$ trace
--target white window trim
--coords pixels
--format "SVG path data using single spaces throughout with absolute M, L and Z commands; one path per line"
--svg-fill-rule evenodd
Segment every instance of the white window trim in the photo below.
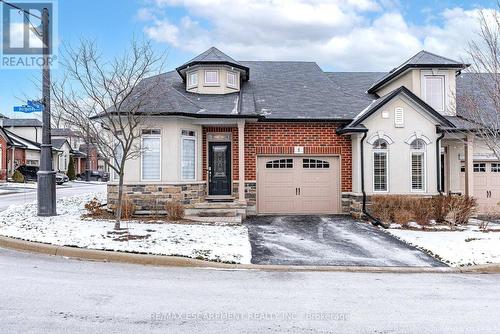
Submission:
M 443 109 L 441 110 L 437 110 L 435 111 L 441 112 L 445 112 L 447 108 L 447 102 L 446 81 L 446 74 L 440 71 L 422 71 L 421 82 L 421 87 L 422 97 L 425 102 L 426 103 L 430 105 L 427 101 L 426 94 L 426 77 L 442 77 L 443 79 Z
M 373 193 L 389 193 L 390 187 L 390 170 L 389 165 L 390 167 L 389 158 L 389 147 L 386 149 L 372 149 L 372 187 Z M 386 190 L 376 190 L 375 187 L 375 165 L 374 167 L 375 159 L 375 153 L 385 153 L 386 155 Z
M 181 129 L 180 150 L 179 168 L 181 181 L 196 181 L 198 178 L 198 134 L 196 130 L 190 129 Z M 193 140 L 194 140 L 195 146 L 195 168 L 194 179 L 189 179 L 183 178 L 182 165 L 183 145 L 184 139 Z M 195 135 L 194 137 L 192 136 L 188 136 L 182 135 L 182 130 L 193 131 L 194 131 Z
M 410 184 L 410 189 L 412 193 L 426 193 L 427 191 L 427 162 L 426 151 L 425 149 L 423 150 L 410 150 L 410 162 L 409 166 Z M 422 168 L 423 176 L 423 189 L 414 189 L 413 187 L 412 176 L 413 178 L 412 169 L 412 158 L 414 153 L 423 154 L 423 170 Z M 426 147 L 427 149 L 427 144 Z
M 220 84 L 220 73 L 218 69 L 208 69 L 204 70 L 204 85 L 207 86 L 219 86 Z M 216 72 L 217 74 L 217 82 L 207 82 L 207 73 L 209 72 Z
M 238 76 L 236 72 L 231 71 L 227 71 L 226 74 L 226 81 L 227 87 L 233 88 L 237 88 L 238 84 L 237 85 L 238 77 Z M 229 81 L 229 77 L 230 75 L 234 75 L 234 85 L 230 84 Z
M 196 71 L 192 71 L 187 73 L 188 88 L 194 88 L 198 86 L 199 79 L 198 76 L 198 72 Z M 194 74 L 196 75 L 196 82 L 194 85 L 191 81 L 191 75 L 195 75 Z
M 161 131 L 160 134 L 155 134 L 141 135 L 141 144 L 140 165 L 140 176 L 141 182 L 154 182 L 161 181 L 162 177 L 162 146 Z M 158 138 L 160 143 L 159 148 L 159 162 L 160 160 L 159 169 L 159 178 L 157 179 L 144 179 L 143 176 L 143 151 L 144 146 L 143 142 L 144 138 Z

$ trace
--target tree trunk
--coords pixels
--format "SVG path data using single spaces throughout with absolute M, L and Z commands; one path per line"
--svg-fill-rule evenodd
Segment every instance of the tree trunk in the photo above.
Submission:
M 118 199 L 116 211 L 115 224 L 114 228 L 115 230 L 119 230 L 120 228 L 120 224 L 122 212 L 122 208 L 123 190 L 123 178 L 124 180 L 123 172 L 120 172 L 119 176 L 118 191 Z

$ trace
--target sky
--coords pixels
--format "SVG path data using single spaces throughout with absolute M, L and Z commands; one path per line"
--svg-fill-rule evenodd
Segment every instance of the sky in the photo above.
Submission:
M 395 0 L 58 0 L 57 5 L 57 45 L 78 45 L 82 38 L 94 40 L 102 51 L 104 57 L 110 59 L 121 54 L 128 46 L 132 38 L 151 40 L 156 51 L 167 55 L 166 68 L 170 70 L 209 48 L 215 46 L 237 60 L 294 60 L 315 61 L 326 71 L 388 71 L 422 49 L 458 60 L 464 59 L 467 42 L 476 38 L 478 14 L 480 10 L 492 11 L 498 9 L 496 0 L 417 0 L 413 1 Z M 10 117 L 32 117 L 37 115 L 13 113 L 13 106 L 25 104 L 26 98 L 39 98 L 41 94 L 35 83 L 41 75 L 41 70 L 13 69 L 0 69 L 0 113 Z M 51 72 L 55 80 L 62 75 L 63 68 L 59 65 Z

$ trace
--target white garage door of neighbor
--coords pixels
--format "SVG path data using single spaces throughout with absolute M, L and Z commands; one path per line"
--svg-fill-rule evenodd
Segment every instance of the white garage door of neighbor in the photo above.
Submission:
M 257 209 L 259 213 L 272 214 L 304 214 L 327 213 L 340 213 L 340 180 L 339 157 L 259 157 L 257 164 Z
M 480 212 L 484 213 L 491 212 L 500 212 L 500 205 L 497 204 L 500 202 L 500 162 L 474 162 L 473 167 L 474 197 L 477 199 Z M 462 172 L 461 183 L 462 189 L 465 189 L 465 173 Z

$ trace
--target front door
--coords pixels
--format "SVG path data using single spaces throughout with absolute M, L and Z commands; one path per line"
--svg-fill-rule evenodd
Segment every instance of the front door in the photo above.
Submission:
M 209 195 L 231 195 L 231 142 L 209 142 Z

